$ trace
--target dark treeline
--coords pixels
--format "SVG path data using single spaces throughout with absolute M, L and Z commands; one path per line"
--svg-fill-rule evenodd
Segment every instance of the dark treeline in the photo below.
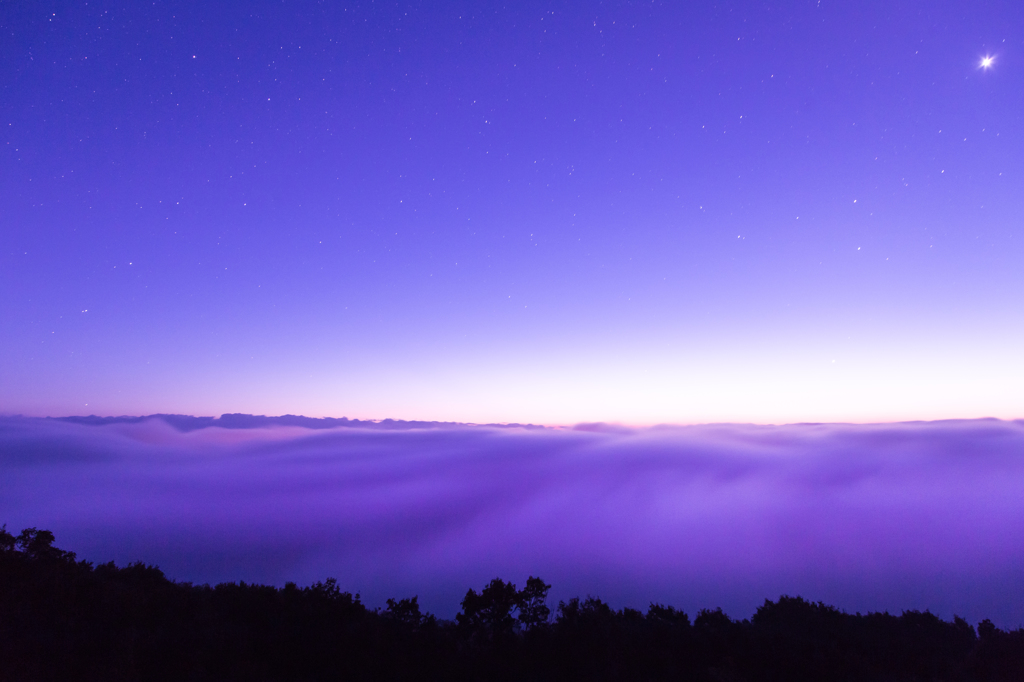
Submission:
M 1004 632 L 985 620 L 976 629 L 959 617 L 949 623 L 927 612 L 847 614 L 829 606 L 789 597 L 765 602 L 749 620 L 732 620 L 720 610 L 701 610 L 694 619 L 671 607 L 652 604 L 646 613 L 631 609 L 614 610 L 596 597 L 561 602 L 553 614 L 545 602 L 550 586 L 532 576 L 522 589 L 496 578 L 479 592 L 469 589 L 453 622 L 422 613 L 416 598 L 389 600 L 385 609 L 370 609 L 331 580 L 300 588 L 290 583 L 283 588 L 239 583 L 200 586 L 170 581 L 158 568 L 138 563 L 120 568 L 111 563 L 94 565 L 55 547 L 52 533 L 28 528 L 17 536 L 0 529 L 0 677 L 4 680 L 289 680 L 811 680 L 919 680 L 1024 680 L 1024 630 Z

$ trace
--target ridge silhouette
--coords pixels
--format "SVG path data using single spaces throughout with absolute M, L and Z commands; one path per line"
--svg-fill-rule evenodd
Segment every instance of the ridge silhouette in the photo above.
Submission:
M 481 426 L 496 428 L 514 428 L 543 429 L 547 427 L 531 424 L 508 423 L 471 424 L 456 422 L 448 422 L 386 419 L 378 420 L 366 420 L 328 417 L 318 418 L 287 414 L 278 416 L 255 415 L 238 413 L 226 413 L 216 417 L 158 413 L 144 416 L 117 416 L 103 417 L 94 415 L 82 416 L 45 417 L 50 420 L 92 426 L 100 426 L 114 424 L 136 424 L 151 420 L 160 420 L 182 433 L 213 427 L 229 429 L 248 429 L 287 426 L 311 429 L 330 429 L 347 427 L 392 430 Z
M 522 589 L 497 577 L 479 591 L 468 589 L 455 621 L 441 620 L 420 610 L 417 597 L 388 600 L 385 609 L 370 609 L 330 578 L 303 588 L 288 582 L 283 588 L 239 582 L 212 586 L 170 581 L 158 567 L 137 563 L 118 568 L 113 562 L 95 565 L 55 546 L 52 532 L 29 527 L 16 536 L 0 526 L 0 680 L 780 680 L 1019 681 L 1024 667 L 1024 629 L 1003 632 L 986 619 L 976 629 L 959 617 L 949 623 L 928 612 L 848 614 L 833 607 L 788 596 L 767 600 L 749 620 L 733 620 L 719 609 L 702 609 L 692 623 L 687 614 L 670 606 L 651 604 L 646 614 L 631 608 L 616 610 L 595 596 L 560 602 L 553 618 L 547 603 L 548 583 L 531 576 Z

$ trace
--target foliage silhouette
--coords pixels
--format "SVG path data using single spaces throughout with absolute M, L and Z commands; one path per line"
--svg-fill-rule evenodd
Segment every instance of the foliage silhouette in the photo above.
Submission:
M 786 596 L 764 603 L 749 620 L 734 621 L 719 609 L 702 609 L 694 619 L 669 605 L 651 604 L 646 614 L 630 608 L 617 610 L 594 596 L 560 602 L 554 620 L 546 602 L 550 585 L 531 575 L 522 590 L 496 577 L 479 592 L 469 589 L 454 623 L 421 612 L 417 597 L 387 600 L 385 609 L 371 610 L 331 578 L 303 588 L 289 582 L 282 588 L 238 582 L 212 586 L 173 582 L 154 565 L 94 565 L 56 547 L 51 532 L 29 527 L 16 536 L 0 528 L 0 680 L 449 680 L 853 680 L 981 682 L 1024 679 L 1024 630 L 1002 631 L 986 619 L 976 629 L 959 617 L 949 623 L 928 612 L 849 614 L 822 603 Z
M 524 630 L 528 631 L 546 624 L 550 616 L 550 609 L 547 605 L 547 595 L 551 587 L 538 577 L 530 576 L 527 581 L 525 586 L 517 595 L 518 614 L 517 619 Z
M 499 578 L 494 578 L 479 594 L 470 588 L 461 603 L 463 611 L 457 615 L 457 623 L 474 636 L 494 639 L 512 634 L 516 621 L 513 615 L 519 604 L 519 594 L 512 583 L 506 583 Z

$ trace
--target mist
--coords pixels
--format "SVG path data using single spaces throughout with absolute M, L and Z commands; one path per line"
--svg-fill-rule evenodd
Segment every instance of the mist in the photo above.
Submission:
M 418 595 L 424 608 L 451 618 L 468 587 L 478 588 L 496 576 L 521 584 L 532 574 L 553 584 L 553 600 L 593 594 L 617 607 L 667 603 L 689 611 L 720 606 L 732 617 L 747 618 L 763 600 L 785 594 L 820 600 L 851 612 L 916 609 L 1011 627 L 1024 624 L 1024 602 L 1015 600 L 1024 571 L 1024 421 L 978 420 L 867 425 L 807 424 L 780 426 L 726 425 L 632 428 L 593 424 L 561 429 L 448 424 L 352 422 L 344 425 L 234 419 L 233 427 L 163 418 L 75 421 L 10 417 L 0 419 L 0 521 L 14 532 L 30 525 L 54 531 L 58 545 L 90 560 L 158 564 L 173 580 L 199 582 L 306 583 L 331 577 L 375 607 L 387 598 Z

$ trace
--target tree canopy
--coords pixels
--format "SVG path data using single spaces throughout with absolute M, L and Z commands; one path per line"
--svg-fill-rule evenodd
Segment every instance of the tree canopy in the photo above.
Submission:
M 959 617 L 949 622 L 927 612 L 849 614 L 825 604 L 788 596 L 766 601 L 749 620 L 734 620 L 719 609 L 701 609 L 692 622 L 686 613 L 666 604 L 650 604 L 646 613 L 630 608 L 617 609 L 593 596 L 560 602 L 553 614 L 546 598 L 551 586 L 531 575 L 521 589 L 497 577 L 478 591 L 469 588 L 454 622 L 421 611 L 417 596 L 388 600 L 383 609 L 371 609 L 331 578 L 305 587 L 225 583 L 214 586 L 175 582 L 154 566 L 137 563 L 119 567 L 111 563 L 94 565 L 54 546 L 53 533 L 29 527 L 16 536 L 1 527 L 0 532 L 0 680 L 482 680 L 927 680 L 956 681 L 1021 680 L 1024 669 L 1024 630 L 1002 631 L 986 619 L 976 629 Z

